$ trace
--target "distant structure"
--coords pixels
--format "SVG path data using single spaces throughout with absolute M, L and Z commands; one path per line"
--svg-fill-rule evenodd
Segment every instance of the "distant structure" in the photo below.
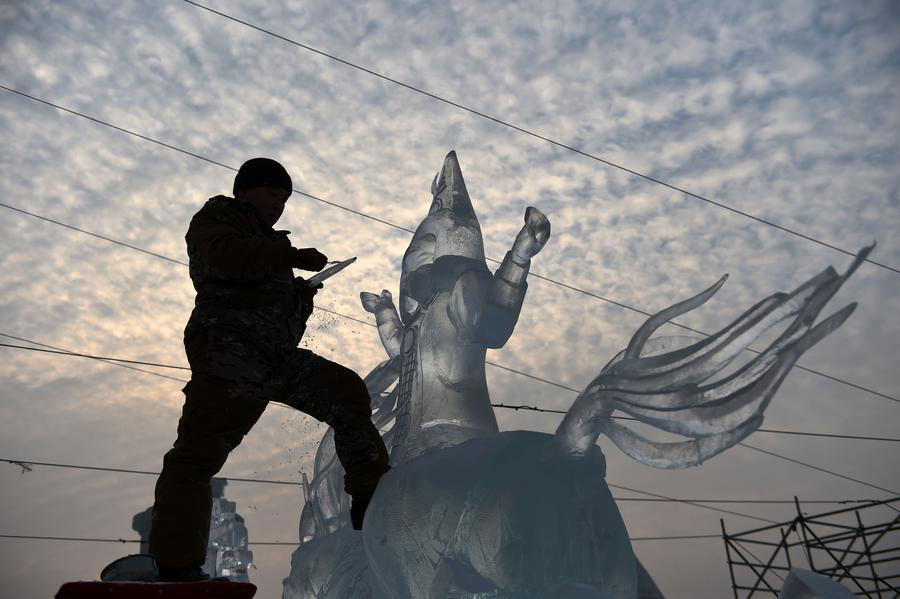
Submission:
M 852 507 L 811 516 L 803 512 L 799 501 L 795 498 L 797 516 L 790 521 L 729 535 L 722 520 L 722 530 L 734 599 L 806 597 L 819 596 L 806 594 L 791 594 L 792 586 L 800 586 L 794 578 L 805 568 L 847 588 L 850 595 L 894 599 L 900 592 L 900 510 L 900 496 L 888 500 L 868 502 L 861 507 Z M 887 517 L 876 524 L 870 524 L 880 517 L 879 511 Z M 863 511 L 869 524 L 864 524 Z
M 149 553 L 149 535 L 152 518 L 152 506 L 145 510 L 134 515 L 132 523 L 132 529 L 140 535 L 140 549 L 139 553 L 144 554 Z
M 236 511 L 236 503 L 228 500 L 224 496 L 224 489 L 227 484 L 227 480 L 215 478 L 211 481 L 213 498 L 209 542 L 206 561 L 202 569 L 211 576 L 225 576 L 236 582 L 249 582 L 248 570 L 252 564 L 253 554 L 248 548 L 248 532 L 243 519 Z M 140 535 L 141 542 L 140 553 L 148 553 L 148 543 L 152 514 L 152 506 L 133 516 L 132 528 Z

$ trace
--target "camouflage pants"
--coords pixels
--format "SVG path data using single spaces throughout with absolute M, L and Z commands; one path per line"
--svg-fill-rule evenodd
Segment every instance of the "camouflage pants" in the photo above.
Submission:
M 345 490 L 351 495 L 372 493 L 381 475 L 388 470 L 388 455 L 379 432 L 372 423 L 369 396 L 362 379 L 353 371 L 304 349 L 295 348 L 279 356 L 266 355 L 262 352 L 229 347 L 229 339 L 214 333 L 194 336 L 186 341 L 186 350 L 193 376 L 183 390 L 186 397 L 173 448 L 165 454 L 162 471 L 156 485 L 148 552 L 164 567 L 202 566 L 206 558 L 212 503 L 210 480 L 223 466 L 229 453 L 237 447 L 261 416 L 269 400 L 280 401 L 334 427 L 336 455 L 345 469 Z

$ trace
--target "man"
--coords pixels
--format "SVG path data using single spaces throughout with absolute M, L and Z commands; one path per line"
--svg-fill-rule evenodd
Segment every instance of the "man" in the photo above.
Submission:
M 291 268 L 319 271 L 327 264 L 327 257 L 313 248 L 298 249 L 291 246 L 287 231 L 273 230 L 293 189 L 287 170 L 274 160 L 256 157 L 243 164 L 234 180 L 233 197 L 212 197 L 193 217 L 186 236 L 192 282 L 197 292 L 195 307 L 185 329 L 185 349 L 193 374 L 183 391 L 186 397 L 173 448 L 167 452 L 156 488 L 148 550 L 157 563 L 160 581 L 196 581 L 208 578 L 201 568 L 206 556 L 211 511 L 211 479 L 260 417 L 268 402 L 274 400 L 294 407 L 334 427 L 336 453 L 345 470 L 344 489 L 352 496 L 351 519 L 354 530 L 362 527 L 364 513 L 381 475 L 388 470 L 388 455 L 379 432 L 372 423 L 370 401 L 365 384 L 354 371 L 297 346 L 313 308 L 313 297 L 320 286 L 310 289 L 301 277 L 294 278 Z

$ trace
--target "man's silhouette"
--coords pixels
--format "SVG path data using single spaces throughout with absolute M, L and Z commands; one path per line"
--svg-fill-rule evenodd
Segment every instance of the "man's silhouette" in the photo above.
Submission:
M 336 453 L 345 470 L 344 488 L 352 498 L 351 519 L 355 529 L 361 529 L 364 512 L 382 474 L 388 470 L 388 455 L 379 432 L 372 423 L 370 401 L 365 384 L 354 371 L 297 346 L 312 310 L 316 289 L 310 289 L 301 277 L 294 278 L 291 268 L 319 271 L 327 264 L 327 257 L 313 248 L 292 248 L 286 231 L 273 230 L 293 189 L 287 171 L 274 160 L 256 157 L 243 164 L 234 180 L 234 198 L 219 196 L 210 199 L 193 217 L 186 235 L 191 278 L 197 293 L 194 309 L 185 329 L 185 349 L 193 374 L 183 391 L 186 397 L 173 448 L 166 453 L 162 471 L 156 485 L 149 548 L 159 567 L 161 581 L 204 580 L 201 567 L 206 557 L 211 512 L 211 480 L 260 417 L 269 400 L 280 401 L 329 424 L 335 431 Z

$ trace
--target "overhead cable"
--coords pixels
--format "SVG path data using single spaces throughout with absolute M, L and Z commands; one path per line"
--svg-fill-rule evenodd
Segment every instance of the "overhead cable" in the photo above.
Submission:
M 189 264 L 169 257 L 164 255 L 149 251 L 136 246 L 94 233 L 62 222 L 39 215 L 20 208 L 16 207 L 0 202 L 0 206 L 31 216 L 38 219 L 42 220 L 91 236 L 156 257 L 185 266 L 189 266 Z
M 64 542 L 96 542 L 119 543 L 125 544 L 130 543 L 141 543 L 146 542 L 139 539 L 107 538 L 73 537 L 48 536 L 26 535 L 0 534 L 0 538 L 28 540 L 48 540 Z M 686 540 L 707 539 L 721 539 L 721 535 L 715 534 L 709 534 L 705 535 L 681 535 L 665 536 L 643 537 L 629 537 L 629 542 L 646 541 Z M 270 541 L 266 542 L 248 541 L 247 546 L 286 546 L 297 547 L 300 542 L 282 541 Z
M 607 486 L 623 489 L 647 496 L 695 506 L 705 509 L 769 523 L 775 523 L 775 521 L 744 513 L 715 507 L 688 500 L 683 500 L 637 489 L 625 487 L 619 487 L 613 484 Z M 159 473 L 154 472 L 112 468 L 33 462 L 18 460 L 0 459 L 0 460 L 14 464 L 42 465 L 65 468 L 69 468 L 100 471 L 117 472 L 146 475 L 158 475 Z M 302 483 L 283 481 L 276 481 L 256 479 L 214 477 L 229 481 L 296 485 L 302 485 Z
M 105 121 L 95 118 L 5 86 L 0 84 L 0 88 L 58 109 L 157 144 L 236 172 L 238 169 L 194 153 L 111 124 Z M 531 271 L 530 276 L 603 301 L 649 317 L 651 313 L 573 286 Z M 0 206 L 63 226 L 149 254 L 157 256 L 172 262 L 187 265 L 183 262 L 156 254 L 106 237 L 63 224 L 57 221 L 0 202 Z M 326 204 L 401 230 L 414 234 L 413 230 L 318 197 L 294 188 L 296 193 Z M 874 395 L 900 403 L 900 399 L 888 395 L 798 364 L 794 368 L 805 371 Z M 670 320 L 669 324 L 700 335 L 709 336 L 709 334 L 699 330 Z M 501 264 L 498 260 L 491 258 L 485 258 L 492 263 Z M 749 352 L 759 354 L 760 352 L 751 348 L 744 348 Z
M 121 362 L 131 364 L 139 364 L 158 367 L 185 370 L 190 371 L 190 367 L 177 366 L 155 363 L 108 357 L 102 357 L 79 353 L 66 351 L 54 350 L 39 348 L 33 348 L 11 344 L 0 343 L 0 347 L 4 347 L 29 350 L 33 351 L 65 355 L 79 357 L 91 358 L 96 360 Z
M 183 0 L 184 2 L 288 43 L 351 67 L 384 80 L 499 124 L 612 167 L 723 209 L 727 210 L 758 222 L 850 256 L 855 256 L 855 253 L 783 226 L 697 194 L 642 173 L 625 167 L 595 155 L 565 144 L 479 111 L 369 69 L 268 30 L 191 0 Z M 900 274 L 898 269 L 867 258 L 865 261 L 895 273 Z
M 747 445 L 743 441 L 738 444 L 785 460 L 800 465 L 844 479 L 868 486 L 872 488 L 894 494 L 899 494 L 894 491 L 875 485 L 826 469 L 809 464 L 786 456 Z M 73 354 L 62 351 L 53 351 L 49 353 L 65 355 L 77 355 L 90 358 L 106 360 L 115 360 L 111 358 L 99 358 L 82 354 Z M 0 344 L 0 347 L 8 347 L 28 350 L 41 351 L 49 351 L 36 348 L 30 348 L 22 346 L 17 346 L 9 344 Z M 130 361 L 125 361 L 132 363 L 141 363 L 156 366 L 160 366 L 159 364 Z M 635 420 L 631 418 L 613 416 L 612 419 Z M 665 498 L 666 496 L 648 493 L 646 494 Z M 791 434 L 788 430 L 784 434 Z M 727 510 L 718 510 L 728 513 Z M 183 367 L 171 367 L 174 368 L 185 368 Z M 768 432 L 777 432 L 769 430 Z M 807 433 L 809 436 L 813 433 Z M 642 491 L 635 492 L 646 493 Z
M 703 503 L 750 504 L 786 504 L 795 505 L 795 500 L 727 499 L 686 499 L 651 497 L 614 497 L 615 501 L 636 502 L 680 502 Z M 96 471 L 159 476 L 159 472 L 129 469 L 31 461 L 0 458 L 0 461 L 19 466 L 41 466 Z M 248 478 L 213 476 L 214 479 L 229 482 L 243 482 L 298 486 L 302 486 L 303 482 Z M 844 500 L 803 500 L 804 504 L 862 504 L 875 503 L 877 500 L 867 499 L 846 499 Z M 642 493 L 646 492 L 628 489 L 626 490 Z
M 90 356 L 84 355 L 87 357 L 108 363 L 109 364 L 141 372 L 155 376 L 180 382 L 187 383 L 188 381 L 149 370 L 135 367 L 130 365 L 116 362 L 108 361 L 96 356 Z M 4 337 L 59 351 L 66 354 L 73 354 L 73 352 L 57 347 L 41 343 L 28 339 L 7 334 L 0 332 L 0 337 Z
M 70 356 L 87 358 L 105 362 L 119 366 L 118 362 L 129 364 L 138 364 L 184 370 L 190 370 L 189 367 L 178 366 L 108 357 L 102 357 L 60 349 L 50 350 L 10 344 L 0 343 L 0 347 L 19 349 Z M 900 442 L 900 438 L 883 437 L 829 433 L 816 433 L 762 428 L 758 428 L 755 432 L 819 437 L 892 442 Z M 498 408 L 558 414 L 566 414 L 567 412 L 563 410 L 548 409 L 525 405 L 509 405 L 501 403 L 491 403 L 492 407 Z M 578 393 L 579 391 L 548 380 L 488 362 L 488 364 L 520 374 Z M 181 382 L 187 383 L 187 380 L 170 377 L 142 369 L 131 368 L 149 374 L 160 376 Z M 631 421 L 639 421 L 635 418 L 623 416 L 610 416 L 611 419 Z M 0 332 L 0 336 L 17 339 L 30 343 L 37 343 L 32 341 Z M 279 403 L 273 402 L 282 407 L 291 407 Z
M 796 464 L 829 474 L 837 477 L 864 485 L 894 495 L 900 495 L 900 492 L 862 481 L 858 479 L 823 468 L 773 452 L 742 442 L 738 444 L 749 449 L 769 455 Z

